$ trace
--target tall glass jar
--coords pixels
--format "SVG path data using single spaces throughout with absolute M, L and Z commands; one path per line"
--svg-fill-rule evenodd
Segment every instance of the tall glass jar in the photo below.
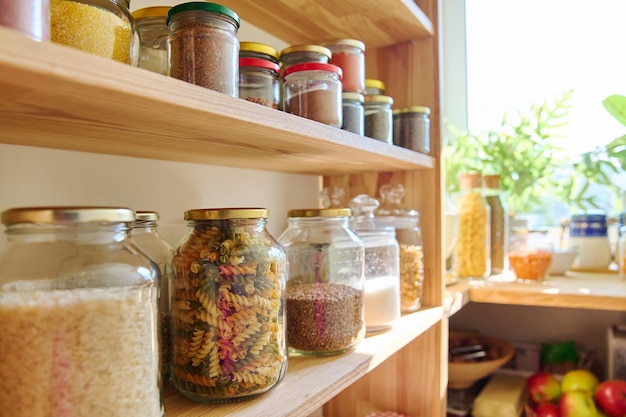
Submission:
M 457 203 L 458 225 L 458 234 L 454 256 L 454 270 L 458 277 L 472 279 L 482 279 L 488 276 L 490 269 L 490 262 L 489 258 L 490 252 L 490 209 L 484 197 L 481 185 L 481 173 L 477 172 L 461 173 L 460 178 L 461 194 Z
M 169 34 L 169 27 L 167 26 L 166 19 L 170 7 L 158 6 L 135 10 L 132 15 L 135 20 L 140 41 L 138 66 L 140 67 L 160 74 L 167 75 L 168 68 L 167 43 L 167 37 Z
M 226 7 L 215 3 L 201 2 L 189 2 L 176 5 L 168 11 L 167 22 L 170 29 L 168 40 L 169 73 L 171 77 L 214 90 L 238 98 L 238 70 L 239 42 L 237 35 L 240 24 L 239 16 L 232 10 Z
M 504 198 L 500 189 L 500 175 L 495 174 L 493 175 L 485 175 L 483 178 L 484 183 L 485 197 L 490 209 L 490 256 L 491 274 L 499 274 L 508 269 L 509 230 L 508 212 Z
M 169 378 L 169 365 L 171 358 L 169 305 L 169 275 L 167 269 L 167 265 L 172 249 L 171 245 L 164 240 L 158 232 L 157 227 L 157 223 L 159 219 L 159 214 L 154 211 L 136 211 L 135 214 L 136 219 L 132 224 L 131 236 L 132 240 L 159 268 L 161 276 L 159 293 L 158 297 L 159 301 L 159 319 L 160 337 L 159 341 L 161 364 L 161 373 L 164 381 Z
M 50 37 L 50 0 L 0 0 L 0 26 L 8 27 L 17 30 L 35 40 L 40 41 L 48 41 Z
M 191 399 L 204 402 L 222 402 L 242 400 L 264 393 L 278 384 L 285 376 L 287 365 L 287 349 L 285 335 L 285 292 L 286 254 L 266 229 L 268 210 L 260 208 L 216 208 L 187 210 L 184 219 L 188 222 L 189 232 L 175 248 L 170 265 L 170 308 L 172 341 L 173 345 L 171 375 L 174 385 L 182 394 Z
M 364 247 L 362 241 L 350 227 L 348 221 L 352 210 L 345 208 L 337 209 L 296 209 L 288 211 L 288 226 L 278 239 L 285 249 L 289 262 L 289 275 L 287 283 L 287 338 L 290 351 L 297 354 L 314 355 L 330 355 L 342 353 L 355 347 L 365 336 L 364 297 Z
M 402 313 L 410 313 L 418 310 L 422 304 L 424 280 L 424 258 L 422 234 L 419 224 L 419 211 L 405 208 L 401 204 L 405 193 L 404 185 L 400 184 L 385 184 L 378 190 L 382 198 L 382 202 L 376 213 L 377 224 L 395 227 L 396 238 L 399 242 L 401 310 Z
M 391 107 L 393 103 L 393 97 L 382 95 L 366 95 L 364 101 L 364 121 L 365 125 L 364 130 L 365 136 L 382 141 L 389 144 L 393 144 L 393 116 Z
M 133 18 L 129 10 L 130 0 L 50 0 L 50 38 L 54 42 L 100 56 L 129 64 L 136 65 L 138 61 L 140 43 Z
M 0 415 L 15 417 L 61 416 L 90 417 L 165 416 L 160 389 L 159 355 L 157 345 L 157 305 L 159 270 L 129 237 L 130 225 L 136 216 L 131 209 L 112 207 L 32 207 L 10 209 L 2 213 L 2 222 L 6 227 L 7 242 L 0 254 L 0 353 Z
M 279 65 L 269 60 L 258 58 L 239 58 L 239 98 L 240 98 L 271 108 L 277 109 L 279 104 L 280 98 Z
M 342 107 L 341 84 L 342 72 L 340 68 L 330 64 L 310 63 L 292 65 L 284 71 L 283 96 L 283 108 L 285 112 L 293 114 L 335 127 L 342 127 Z
M 365 60 L 364 56 L 365 48 L 365 44 L 361 41 L 353 39 L 339 39 L 324 44 L 324 46 L 331 50 L 332 54 L 329 63 L 337 66 L 341 68 L 343 72 L 343 78 L 342 83 L 343 91 L 347 92 L 362 93 L 365 89 Z

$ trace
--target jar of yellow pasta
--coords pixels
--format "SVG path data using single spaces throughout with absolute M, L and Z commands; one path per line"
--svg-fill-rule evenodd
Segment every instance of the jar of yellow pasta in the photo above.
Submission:
M 285 318 L 284 302 L 285 292 L 286 254 L 266 229 L 268 210 L 261 208 L 218 208 L 187 210 L 184 217 L 188 224 L 189 232 L 175 248 L 170 263 L 170 307 L 172 346 L 171 377 L 176 388 L 184 395 L 193 400 L 205 402 L 225 402 L 246 399 L 262 394 L 278 384 L 285 376 L 287 365 L 287 348 L 284 328 Z
M 488 276 L 490 272 L 490 208 L 483 195 L 481 185 L 482 176 L 480 172 L 461 173 L 460 180 L 461 195 L 457 204 L 458 220 L 458 235 L 454 255 L 454 271 L 459 278 L 482 279 Z

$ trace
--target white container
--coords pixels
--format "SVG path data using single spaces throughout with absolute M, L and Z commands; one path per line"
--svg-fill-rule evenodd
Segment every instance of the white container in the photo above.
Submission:
M 572 266 L 573 269 L 595 270 L 598 269 L 602 270 L 608 268 L 611 262 L 611 251 L 608 236 L 607 219 L 605 214 L 582 214 L 572 216 L 569 228 L 570 233 L 569 240 L 569 248 L 578 250 L 579 254 Z

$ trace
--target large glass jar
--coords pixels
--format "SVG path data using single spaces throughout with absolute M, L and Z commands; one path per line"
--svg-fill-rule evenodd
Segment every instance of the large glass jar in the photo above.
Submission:
M 167 75 L 168 68 L 167 43 L 167 37 L 169 34 L 169 27 L 167 26 L 166 19 L 170 7 L 158 6 L 135 10 L 132 15 L 135 20 L 140 41 L 138 66 L 151 71 L 165 75 Z
M 484 279 L 490 272 L 490 209 L 484 197 L 481 182 L 482 173 L 476 172 L 460 174 L 460 184 L 461 194 L 457 203 L 458 223 L 458 235 L 455 247 L 454 258 L 454 271 L 458 277 L 472 279 Z
M 278 239 L 286 251 L 289 263 L 289 275 L 287 283 L 287 337 L 290 352 L 309 355 L 332 355 L 346 351 L 356 346 L 365 336 L 364 297 L 364 249 L 362 241 L 350 227 L 348 221 L 352 210 L 345 208 L 337 209 L 296 209 L 288 211 L 288 226 Z
M 173 346 L 171 376 L 175 386 L 185 397 L 204 402 L 222 402 L 246 399 L 267 392 L 284 378 L 287 366 L 287 350 L 284 327 L 285 317 L 284 301 L 285 293 L 286 254 L 266 229 L 268 210 L 260 208 L 191 209 L 184 213 L 190 231 L 175 248 L 170 264 L 171 328 Z
M 500 188 L 500 175 L 494 174 L 483 176 L 485 193 L 485 197 L 490 209 L 490 256 L 491 274 L 499 274 L 508 269 L 509 233 L 509 225 L 508 212 L 503 193 Z
M 160 389 L 159 356 L 157 346 L 157 303 L 159 272 L 153 263 L 129 238 L 130 225 L 136 216 L 131 209 L 111 207 L 36 207 L 10 209 L 2 213 L 2 221 L 6 228 L 7 242 L 0 254 L 0 350 L 0 415 L 14 417 L 72 416 L 77 417 L 125 417 L 132 416 L 163 417 L 164 411 Z
M 37 41 L 48 41 L 50 37 L 50 0 L 0 0 L 0 26 L 8 27 L 19 31 Z
M 422 303 L 424 280 L 424 258 L 422 234 L 419 224 L 419 212 L 416 210 L 404 208 L 402 202 L 405 192 L 404 186 L 400 184 L 385 184 L 379 190 L 382 202 L 376 213 L 377 224 L 395 227 L 396 238 L 399 243 L 400 269 L 401 313 L 408 313 L 416 311 L 421 307 Z
M 133 18 L 129 11 L 129 0 L 50 0 L 50 38 L 54 42 L 100 56 L 133 65 L 137 64 L 139 52 L 139 39 Z
M 169 75 L 175 78 L 220 92 L 238 98 L 238 72 L 239 42 L 237 35 L 240 24 L 239 16 L 232 10 L 219 4 L 204 2 L 189 2 L 177 5 L 171 8 L 167 17 L 167 23 L 170 29 L 168 41 Z
M 161 371 L 164 382 L 169 378 L 169 364 L 171 358 L 169 304 L 169 278 L 167 268 L 167 263 L 171 254 L 172 249 L 171 245 L 162 238 L 157 229 L 159 217 L 158 212 L 152 211 L 135 211 L 136 218 L 132 225 L 131 236 L 132 240 L 159 268 L 161 276 L 159 293 L 158 297 L 159 301 L 159 319 L 160 337 L 159 341 L 161 364 Z

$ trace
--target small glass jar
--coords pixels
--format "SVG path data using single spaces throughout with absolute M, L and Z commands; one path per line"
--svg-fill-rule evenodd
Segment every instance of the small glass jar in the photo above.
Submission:
M 516 229 L 514 239 L 511 239 L 509 258 L 510 267 L 518 281 L 524 283 L 530 283 L 543 282 L 548 275 L 551 264 L 554 249 L 546 230 L 538 230 Z
M 285 335 L 285 292 L 286 254 L 266 229 L 268 210 L 260 208 L 190 209 L 184 213 L 190 231 L 175 248 L 170 265 L 170 307 L 172 340 L 173 344 L 171 374 L 175 386 L 185 397 L 202 402 L 221 402 L 236 401 L 253 397 L 268 391 L 283 379 L 287 366 L 287 349 Z
M 50 38 L 54 42 L 100 56 L 133 65 L 137 65 L 139 53 L 139 38 L 133 18 L 129 11 L 129 0 L 50 0 Z
M 377 224 L 394 227 L 396 239 L 399 242 L 401 313 L 409 313 L 417 311 L 422 305 L 424 281 L 424 262 L 423 241 L 419 221 L 419 212 L 416 210 L 404 208 L 402 202 L 405 192 L 404 186 L 400 184 L 385 184 L 378 190 L 382 198 L 382 202 L 376 213 Z
M 279 52 L 274 48 L 268 45 L 261 43 L 244 41 L 246 42 L 240 42 L 239 58 L 258 58 L 268 60 L 276 64 L 279 64 Z
M 10 209 L 2 213 L 2 222 L 6 227 L 7 243 L 0 253 L 0 353 L 0 414 L 13 417 L 30 417 L 44 415 L 93 415 L 97 409 L 97 415 L 163 417 L 164 411 L 161 395 L 157 327 L 158 267 L 130 240 L 129 229 L 135 215 L 131 209 L 114 207 L 32 207 Z
M 458 223 L 458 233 L 454 255 L 454 271 L 459 278 L 482 279 L 487 277 L 490 272 L 490 209 L 484 197 L 481 184 L 481 172 L 469 172 L 460 175 L 460 184 L 461 194 L 457 203 Z
M 8 27 L 17 30 L 33 39 L 37 41 L 48 41 L 50 38 L 50 0 L 0 0 L 0 26 Z
M 429 117 L 430 111 L 429 107 L 416 106 L 412 106 L 400 110 L 397 115 L 397 119 L 394 117 L 394 129 L 397 125 L 398 132 L 394 131 L 394 144 L 416 151 L 426 154 L 430 153 L 430 121 Z M 396 119 L 398 123 L 395 123 Z
M 364 97 L 362 94 L 349 92 L 342 92 L 342 129 L 360 135 L 364 135 L 364 105 L 363 107 Z
M 377 200 L 365 194 L 361 194 L 352 199 L 350 203 L 353 215 L 350 221 L 350 227 L 363 239 L 364 248 L 365 294 L 364 303 L 366 328 L 367 332 L 376 332 L 387 330 L 393 326 L 400 317 L 401 312 L 400 299 L 400 262 L 398 241 L 396 240 L 394 227 L 384 226 L 379 225 L 373 214 L 379 204 Z
M 132 224 L 131 236 L 132 240 L 159 268 L 161 277 L 159 285 L 160 288 L 158 297 L 159 301 L 159 319 L 160 337 L 159 341 L 161 365 L 161 374 L 164 382 L 169 378 L 169 365 L 171 358 L 169 305 L 169 278 L 167 269 L 167 265 L 172 249 L 171 245 L 164 240 L 158 232 L 157 227 L 157 223 L 159 219 L 159 214 L 154 211 L 136 211 L 135 214 L 136 219 Z
M 611 262 L 612 255 L 608 235 L 608 220 L 606 214 L 602 213 L 585 213 L 583 214 L 576 214 L 571 217 L 569 228 L 569 248 L 578 250 L 578 255 L 572 265 L 572 269 L 593 270 L 607 270 Z
M 284 71 L 283 96 L 283 108 L 285 112 L 307 118 L 331 126 L 340 128 L 342 124 L 342 107 L 341 84 L 342 72 L 340 68 L 331 64 L 313 63 L 305 63 L 291 66 Z
M 385 83 L 380 80 L 374 79 L 365 79 L 365 86 L 364 95 L 385 95 L 386 89 Z
M 190 2 L 173 6 L 168 13 L 167 22 L 170 32 L 168 40 L 169 73 L 171 77 L 220 92 L 234 97 L 238 97 L 238 68 L 239 44 L 237 33 L 240 26 L 239 16 L 232 10 L 219 4 L 202 2 Z
M 132 15 L 135 21 L 140 41 L 138 67 L 146 69 L 160 74 L 167 75 L 168 69 L 167 42 L 167 38 L 169 34 L 169 27 L 167 26 L 166 19 L 170 7 L 155 6 L 139 9 L 134 11 Z
M 269 60 L 258 58 L 239 58 L 239 98 L 240 98 L 271 108 L 277 109 L 279 104 L 280 96 L 279 65 Z
M 326 43 L 323 45 L 331 50 L 332 54 L 329 63 L 337 66 L 341 68 L 343 72 L 342 87 L 344 92 L 349 92 L 362 93 L 365 89 L 365 60 L 364 55 L 365 49 L 365 45 L 362 41 L 351 39 L 341 39 Z
M 281 69 L 283 72 L 293 65 L 305 63 L 317 63 L 328 64 L 332 55 L 330 49 L 320 45 L 293 45 L 284 49 L 280 53 L 279 58 Z
M 385 95 L 366 95 L 364 102 L 364 112 L 365 126 L 364 130 L 365 136 L 393 145 L 393 116 L 391 107 L 393 103 L 393 98 Z
M 350 208 L 338 209 L 297 209 L 288 211 L 288 226 L 279 238 L 279 243 L 286 249 L 289 265 L 289 275 L 287 283 L 287 336 L 290 351 L 295 354 L 314 355 L 330 355 L 342 353 L 355 347 L 365 336 L 364 297 L 364 247 L 360 238 L 349 226 Z

